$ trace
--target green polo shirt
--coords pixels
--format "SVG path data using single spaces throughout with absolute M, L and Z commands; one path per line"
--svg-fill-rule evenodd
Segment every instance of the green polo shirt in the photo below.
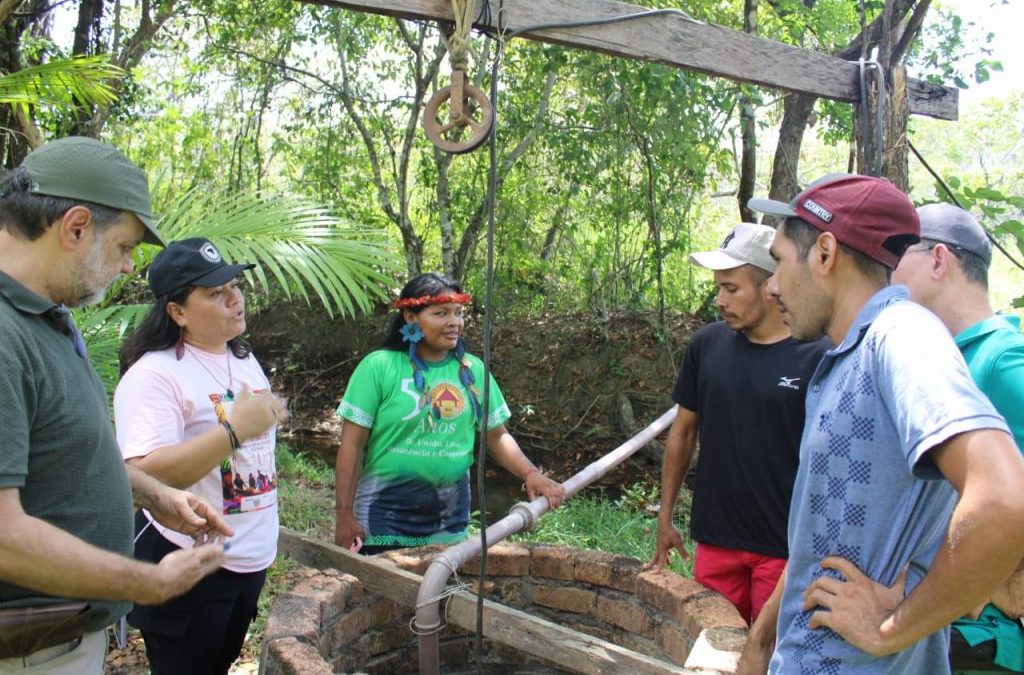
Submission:
M 50 313 L 57 307 L 0 271 L 0 469 L 0 488 L 19 488 L 23 510 L 99 548 L 128 556 L 132 555 L 132 495 L 125 468 L 116 444 L 103 385 L 88 360 L 78 355 L 71 339 Z M 0 607 L 14 607 L 55 602 L 39 592 L 0 582 Z M 94 600 L 87 630 L 99 630 L 129 611 L 130 603 Z

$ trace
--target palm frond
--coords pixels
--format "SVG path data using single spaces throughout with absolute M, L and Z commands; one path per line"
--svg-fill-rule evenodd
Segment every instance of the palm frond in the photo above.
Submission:
M 372 309 L 373 297 L 383 297 L 388 280 L 387 273 L 398 268 L 400 262 L 395 251 L 384 243 L 376 232 L 345 223 L 319 205 L 294 197 L 268 197 L 239 193 L 194 189 L 184 194 L 169 206 L 160 226 L 167 240 L 198 236 L 209 237 L 229 260 L 252 262 L 259 266 L 248 276 L 257 288 L 265 293 L 279 287 L 289 298 L 297 295 L 310 304 L 315 298 L 332 318 L 336 313 L 345 316 Z
M 74 310 L 74 319 L 88 347 L 90 360 L 104 384 L 108 396 L 112 394 L 119 378 L 118 355 L 119 348 L 128 329 L 143 318 L 149 309 L 149 305 L 141 304 L 120 304 L 106 307 L 84 307 Z
M 231 262 L 254 262 L 258 266 L 247 275 L 257 292 L 271 297 L 279 291 L 290 297 L 298 295 L 311 305 L 316 299 L 330 316 L 349 316 L 372 309 L 373 298 L 386 297 L 387 274 L 399 268 L 400 258 L 374 232 L 342 222 L 320 206 L 297 198 L 273 198 L 223 191 L 193 189 L 169 204 L 159 225 L 167 241 L 198 236 L 209 238 Z M 127 330 L 143 318 L 150 305 L 123 302 L 146 273 L 159 248 L 143 244 L 135 253 L 136 272 L 116 281 L 100 305 L 75 310 L 74 315 L 89 348 L 90 358 L 110 394 L 118 381 L 118 351 Z
M 117 97 L 107 81 L 124 77 L 125 71 L 111 63 L 106 55 L 58 59 L 0 76 L 0 102 L 21 108 L 27 113 L 29 108 L 41 105 L 52 105 L 66 107 L 109 103 Z

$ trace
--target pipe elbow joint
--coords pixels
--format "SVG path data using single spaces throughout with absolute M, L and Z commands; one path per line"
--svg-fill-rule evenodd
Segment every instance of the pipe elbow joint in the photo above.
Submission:
M 525 532 L 533 530 L 536 525 L 537 521 L 536 517 L 529 507 L 529 503 L 525 502 L 518 502 L 510 509 L 509 513 L 518 515 L 521 519 L 523 523 L 521 531 Z

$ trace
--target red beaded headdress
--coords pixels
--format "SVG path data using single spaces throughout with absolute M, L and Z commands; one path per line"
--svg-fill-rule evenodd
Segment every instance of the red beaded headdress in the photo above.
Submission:
M 416 308 L 433 305 L 453 303 L 464 304 L 469 304 L 473 301 L 471 295 L 467 293 L 450 293 L 452 294 L 427 295 L 415 298 L 411 298 L 399 299 L 394 303 L 394 307 L 399 310 Z

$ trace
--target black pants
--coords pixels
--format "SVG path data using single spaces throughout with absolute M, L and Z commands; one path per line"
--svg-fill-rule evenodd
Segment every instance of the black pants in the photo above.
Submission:
M 128 622 L 142 632 L 152 675 L 225 675 L 240 652 L 248 628 L 256 613 L 258 598 L 266 577 L 266 571 L 251 573 L 236 573 L 222 568 L 201 581 L 185 595 L 156 606 L 136 606 L 128 616 Z M 136 542 L 135 558 L 156 563 L 178 548 L 164 537 L 151 525 Z M 146 522 L 140 511 L 136 521 L 137 529 Z
M 972 670 L 998 672 L 1012 672 L 995 664 L 996 645 L 995 640 L 989 640 L 972 647 L 968 644 L 959 631 L 951 628 L 950 655 L 951 667 L 955 670 Z

